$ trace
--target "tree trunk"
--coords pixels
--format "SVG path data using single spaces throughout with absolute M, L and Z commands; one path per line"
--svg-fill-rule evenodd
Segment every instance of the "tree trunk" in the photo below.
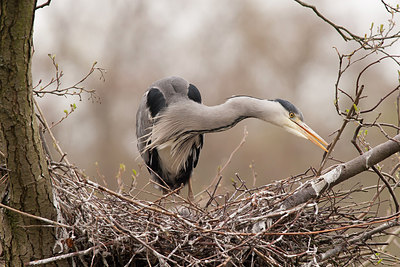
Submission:
M 31 63 L 33 51 L 32 38 L 33 25 L 36 0 L 1 0 L 0 11 L 0 119 L 2 138 L 0 140 L 4 140 L 6 164 L 9 171 L 8 184 L 8 195 L 1 202 L 16 209 L 45 218 L 56 220 L 57 214 L 53 202 L 51 183 L 46 162 L 39 137 L 37 123 L 35 117 L 32 95 Z M 25 262 L 52 256 L 52 251 L 55 241 L 55 229 L 51 227 L 41 227 L 42 222 L 11 211 L 2 209 L 0 213 L 0 235 L 6 266 L 22 266 Z

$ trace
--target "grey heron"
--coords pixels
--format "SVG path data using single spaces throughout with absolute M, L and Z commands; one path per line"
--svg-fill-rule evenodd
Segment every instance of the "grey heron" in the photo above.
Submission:
M 228 99 L 225 103 L 214 106 L 207 106 L 202 104 L 201 95 L 196 86 L 179 77 L 169 77 L 157 81 L 151 85 L 142 98 L 136 116 L 136 130 L 138 149 L 153 179 L 165 189 L 176 189 L 188 183 L 188 193 L 189 199 L 193 199 L 193 195 L 190 180 L 191 175 L 198 162 L 200 151 L 203 145 L 203 137 L 204 133 L 218 132 L 230 129 L 240 121 L 247 118 L 256 118 L 281 127 L 293 134 L 308 139 L 322 149 L 326 151 L 327 142 L 304 123 L 301 111 L 288 101 L 280 99 L 269 100 L 246 96 L 235 96 Z

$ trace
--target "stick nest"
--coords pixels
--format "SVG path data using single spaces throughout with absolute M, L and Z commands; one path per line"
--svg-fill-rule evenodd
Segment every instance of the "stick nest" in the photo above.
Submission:
M 259 188 L 251 189 L 238 177 L 238 181 L 233 183 L 232 191 L 221 195 L 209 192 L 203 205 L 192 203 L 181 197 L 174 192 L 153 202 L 141 200 L 128 193 L 116 193 L 91 181 L 78 169 L 61 163 L 52 163 L 50 168 L 57 202 L 61 216 L 58 221 L 74 227 L 70 229 L 58 228 L 57 233 L 60 241 L 58 247 L 59 253 L 71 253 L 70 261 L 74 261 L 77 266 L 99 265 L 118 266 L 256 266 L 289 266 L 326 264 L 330 263 L 334 266 L 358 265 L 367 260 L 374 262 L 382 261 L 383 255 L 377 256 L 373 246 L 377 244 L 367 242 L 364 237 L 372 225 L 376 226 L 375 221 L 369 219 L 374 206 L 369 203 L 356 203 L 352 197 L 362 188 L 354 188 L 345 192 L 334 193 L 331 191 L 314 202 L 301 205 L 290 210 L 282 210 L 281 205 L 310 175 L 305 174 L 274 182 Z M 392 256 L 386 256 L 386 264 L 397 260 Z M 334 249 L 339 249 L 340 253 L 335 253 Z

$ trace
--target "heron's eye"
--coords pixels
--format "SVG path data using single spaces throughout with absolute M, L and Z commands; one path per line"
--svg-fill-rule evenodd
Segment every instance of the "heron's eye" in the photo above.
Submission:
M 292 112 L 290 112 L 289 115 L 290 118 L 294 118 L 295 116 L 296 115 Z

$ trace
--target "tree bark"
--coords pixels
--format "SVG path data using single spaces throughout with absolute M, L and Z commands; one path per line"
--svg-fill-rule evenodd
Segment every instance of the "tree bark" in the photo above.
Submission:
M 53 197 L 51 183 L 46 162 L 38 134 L 38 128 L 35 116 L 32 95 L 31 63 L 33 51 L 32 36 L 36 0 L 1 0 L 0 11 L 0 121 L 2 137 L 0 140 L 4 140 L 6 163 L 8 170 L 8 192 L 2 203 L 19 210 L 56 221 L 57 213 L 53 203 Z M 51 227 L 40 227 L 44 223 L 8 210 L 2 209 L 0 213 L 0 235 L 6 266 L 21 266 L 26 262 L 53 256 L 52 250 L 55 242 L 55 229 Z

